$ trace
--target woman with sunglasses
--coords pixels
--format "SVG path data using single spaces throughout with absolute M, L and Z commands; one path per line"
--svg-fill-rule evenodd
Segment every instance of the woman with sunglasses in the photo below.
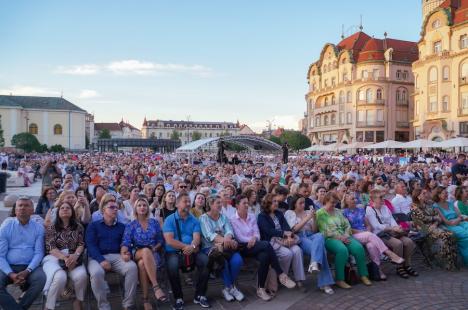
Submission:
M 387 278 L 380 267 L 381 261 L 380 257 L 383 254 L 387 255 L 395 264 L 401 264 L 404 260 L 389 249 L 378 236 L 369 231 L 370 227 L 368 220 L 366 218 L 366 214 L 365 209 L 357 207 L 356 205 L 354 196 L 350 194 L 345 194 L 342 201 L 343 214 L 348 220 L 351 226 L 353 234 L 352 236 L 367 248 L 370 258 L 379 268 L 380 280 L 386 280 Z M 376 199 L 383 199 L 382 195 Z
M 245 298 L 241 291 L 237 288 L 235 284 L 241 268 L 243 264 L 243 260 L 238 251 L 238 244 L 234 237 L 234 233 L 228 218 L 221 213 L 222 205 L 220 196 L 211 196 L 208 200 L 208 211 L 200 217 L 200 223 L 202 234 L 202 251 L 208 255 L 212 250 L 222 252 L 225 257 L 224 267 L 222 271 L 222 276 L 224 284 L 224 288 L 222 291 L 223 297 L 229 302 L 234 300 L 241 301 Z
M 352 237 L 352 230 L 348 221 L 343 215 L 341 210 L 334 208 L 339 201 L 335 193 L 328 193 L 324 199 L 324 207 L 318 210 L 316 217 L 319 230 L 326 238 L 325 243 L 327 250 L 335 254 L 335 273 L 336 285 L 344 289 L 350 289 L 351 287 L 345 280 L 345 266 L 348 261 L 350 254 L 354 256 L 357 265 L 358 273 L 363 283 L 368 286 L 372 284 L 368 277 L 368 272 L 366 264 L 366 253 L 360 242 Z
M 386 205 L 380 191 L 373 189 L 370 194 L 370 203 L 366 210 L 366 218 L 367 218 L 372 232 L 382 239 L 386 246 L 399 256 L 404 258 L 404 262 L 397 265 L 397 274 L 401 277 L 406 279 L 410 276 L 418 276 L 418 273 L 411 266 L 411 261 L 414 250 L 416 246 L 412 240 L 406 236 L 406 234 L 394 219 L 390 210 Z
M 167 297 L 162 290 L 157 281 L 157 267 L 160 263 L 159 251 L 163 244 L 162 231 L 158 221 L 150 217 L 151 214 L 148 201 L 144 198 L 136 198 L 134 209 L 134 216 L 135 220 L 126 225 L 122 241 L 121 254 L 123 255 L 134 252 L 133 256 L 139 271 L 139 278 L 143 294 L 143 301 L 145 310 L 153 309 L 152 308 L 148 298 L 148 284 L 150 283 L 156 299 L 161 302 L 167 301 Z

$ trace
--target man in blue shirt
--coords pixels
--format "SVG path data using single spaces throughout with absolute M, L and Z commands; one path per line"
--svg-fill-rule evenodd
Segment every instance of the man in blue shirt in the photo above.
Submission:
M 88 265 L 92 290 L 100 310 L 110 310 L 111 308 L 107 298 L 108 286 L 105 280 L 105 273 L 112 271 L 121 274 L 125 279 L 124 290 L 125 290 L 122 302 L 123 309 L 127 309 L 134 306 L 138 277 L 138 270 L 136 264 L 131 260 L 131 256 L 129 252 L 121 253 L 121 244 L 125 228 L 124 224 L 117 222 L 117 214 L 118 208 L 115 197 L 111 195 L 106 195 L 101 199 L 103 219 L 89 224 L 86 235 L 86 244 L 90 258 Z
M 207 255 L 199 251 L 201 240 L 201 231 L 199 221 L 189 212 L 191 203 L 189 195 L 185 193 L 181 193 L 177 198 L 176 204 L 177 210 L 175 213 L 167 217 L 164 223 L 163 229 L 165 241 L 167 268 L 171 286 L 175 301 L 174 309 L 179 310 L 184 309 L 183 295 L 180 282 L 179 271 L 180 266 L 184 263 L 184 256 L 194 255 L 196 264 L 198 269 L 198 278 L 194 302 L 205 308 L 211 307 L 206 297 L 207 286 L 209 277 L 209 269 L 207 268 L 208 260 Z
M 42 259 L 44 255 L 44 227 L 40 224 L 29 219 L 34 212 L 33 202 L 30 198 L 22 197 L 17 200 L 15 208 L 16 219 L 9 221 L 0 228 L 0 304 L 1 308 L 6 309 L 20 310 L 29 308 L 34 301 L 40 294 L 44 287 L 46 281 L 46 277 L 40 265 Z M 12 284 L 27 288 L 24 295 L 18 303 L 15 300 L 6 290 L 7 285 Z

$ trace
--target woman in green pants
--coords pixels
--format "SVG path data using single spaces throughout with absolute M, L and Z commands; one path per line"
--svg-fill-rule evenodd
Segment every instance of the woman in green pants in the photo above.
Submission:
M 353 255 L 356 261 L 358 272 L 362 282 L 366 285 L 372 285 L 368 277 L 368 272 L 366 264 L 366 256 L 365 251 L 360 242 L 353 238 L 351 227 L 348 221 L 343 215 L 340 210 L 335 208 L 339 200 L 335 193 L 327 193 L 324 200 L 324 207 L 317 211 L 317 223 L 320 231 L 326 239 L 325 243 L 326 249 L 335 255 L 335 278 L 337 286 L 344 289 L 348 289 L 352 287 L 345 282 L 345 277 L 344 270 L 350 254 Z

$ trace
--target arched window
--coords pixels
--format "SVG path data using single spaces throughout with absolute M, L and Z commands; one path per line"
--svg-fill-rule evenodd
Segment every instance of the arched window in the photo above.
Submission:
M 38 128 L 37 124 L 33 123 L 32 122 L 29 126 L 29 133 L 32 134 L 38 134 Z
M 328 106 L 328 97 L 326 97 L 324 101 L 324 105 L 327 106 Z
M 331 103 L 333 105 L 337 104 L 336 103 L 336 101 L 335 96 L 332 96 Z
M 440 26 L 440 21 L 441 20 L 437 19 L 433 21 L 432 24 L 432 28 L 435 29 L 439 28 Z
M 333 114 L 331 116 L 331 125 L 335 125 L 336 123 L 336 116 L 337 115 Z
M 378 88 L 380 89 L 377 89 L 376 96 L 377 99 L 380 100 L 382 99 L 382 89 Z
M 368 103 L 373 101 L 373 96 L 372 91 L 371 89 L 367 89 L 366 92 L 366 102 L 368 102 Z
M 315 119 L 315 126 L 317 127 L 321 126 L 321 120 L 320 116 L 317 116 Z
M 54 135 L 62 135 L 62 126 L 60 124 L 56 124 L 55 126 L 54 124 Z
M 443 80 L 445 81 L 449 80 L 449 75 L 450 73 L 449 68 L 448 66 L 444 66 L 443 69 Z
M 461 77 L 463 78 L 467 78 L 468 76 L 468 62 L 464 63 L 463 62 L 461 69 Z
M 434 83 L 437 82 L 438 76 L 437 68 L 436 67 L 432 67 L 429 72 L 429 81 L 430 83 Z
M 399 101 L 401 100 L 401 95 L 400 90 L 397 90 L 396 93 L 396 100 Z
M 324 124 L 326 127 L 329 123 L 329 119 L 328 115 L 325 115 L 324 118 Z
M 352 93 L 353 92 L 349 91 L 347 93 L 347 102 L 350 103 L 352 102 Z
M 406 101 L 407 99 L 407 93 L 406 89 L 403 89 L 401 93 L 401 99 L 402 101 Z
M 339 103 L 342 104 L 345 102 L 345 98 L 344 91 L 340 91 L 339 96 Z

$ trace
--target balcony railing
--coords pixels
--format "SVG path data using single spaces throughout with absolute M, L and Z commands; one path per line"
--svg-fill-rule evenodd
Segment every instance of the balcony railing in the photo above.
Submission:
M 409 128 L 409 122 L 397 122 L 396 125 L 397 127 L 402 128 Z
M 409 100 L 397 100 L 396 103 L 398 105 L 408 106 L 409 104 Z
M 385 124 L 384 121 L 378 121 L 370 122 L 362 121 L 358 121 L 356 125 L 357 128 L 375 127 L 384 127 Z
M 381 105 L 385 103 L 385 100 L 383 99 L 375 99 L 371 101 L 363 100 L 358 100 L 358 105 Z

